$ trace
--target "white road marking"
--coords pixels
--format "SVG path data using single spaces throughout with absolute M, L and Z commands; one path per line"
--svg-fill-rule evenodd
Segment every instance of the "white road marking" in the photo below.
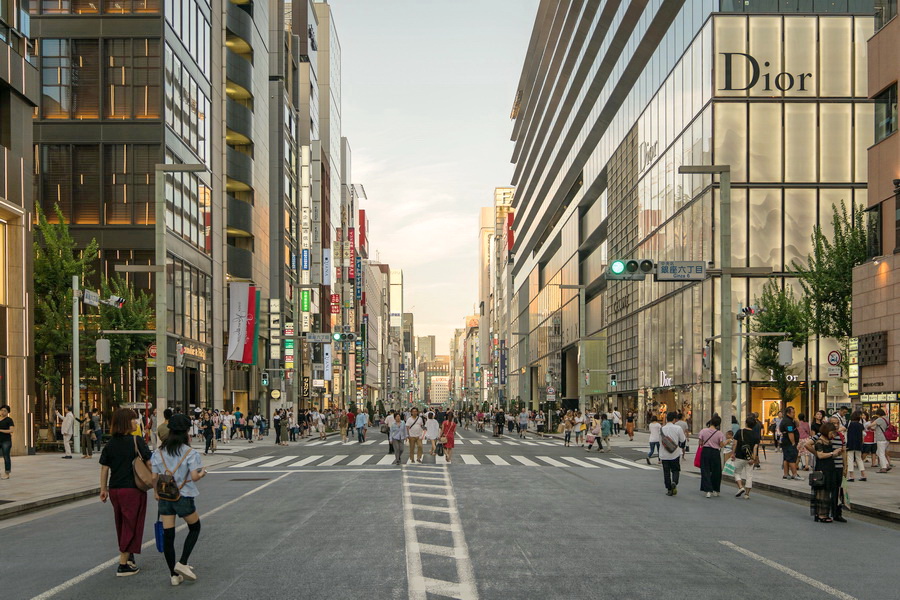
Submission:
M 479 465 L 481 464 L 476 457 L 469 455 L 459 455 L 459 456 L 465 464 Z
M 449 513 L 450 509 L 446 507 L 432 506 L 428 505 L 424 505 L 409 503 L 407 506 L 408 508 L 421 510 L 426 511 Z
M 389 465 L 393 463 L 396 459 L 396 457 L 392 454 L 388 454 L 381 458 L 382 459 L 375 464 L 380 465 Z
M 119 558 L 117 556 L 75 577 L 70 579 L 55 587 L 33 598 L 32 600 L 46 600 L 55 596 L 60 593 L 65 591 L 93 576 L 102 572 L 118 564 Z M 290 472 L 284 474 L 210 510 L 203 513 L 203 518 L 208 519 L 216 513 L 261 490 L 277 482 L 291 474 Z M 155 539 L 150 539 L 141 546 L 142 550 L 155 546 Z M 188 527 L 185 523 L 176 528 L 176 532 L 183 531 Z M 477 598 L 477 595 L 471 598 Z
M 511 458 L 526 466 L 539 466 L 537 463 L 523 456 L 512 455 Z
M 313 455 L 315 456 L 309 456 L 288 466 L 290 467 L 302 467 L 322 458 L 322 455 Z
M 521 444 L 530 446 L 539 445 L 535 442 L 525 441 L 522 441 Z
M 455 442 L 456 445 L 462 445 L 465 443 L 458 439 L 456 439 Z
M 318 440 L 316 441 L 305 444 L 306 447 L 314 446 L 323 444 L 326 441 L 324 440 Z
M 349 455 L 336 455 L 319 464 L 316 466 L 325 467 L 332 466 L 336 465 L 344 459 Z
M 363 446 L 372 444 L 376 443 L 377 440 L 369 440 L 364 442 L 360 445 L 364 445 Z
M 329 442 L 322 444 L 325 446 L 331 446 L 343 443 L 339 440 L 336 441 Z
M 470 440 L 469 443 L 473 445 L 482 445 L 482 441 L 474 440 Z
M 658 470 L 652 466 L 644 465 L 626 459 L 618 458 L 611 458 L 611 460 L 636 468 L 647 470 Z
M 552 466 L 559 467 L 569 468 L 569 465 L 567 465 L 550 457 L 544 456 L 539 456 L 535 457 L 541 460 L 546 462 Z
M 259 465 L 260 468 L 264 468 L 273 467 L 277 466 L 292 460 L 296 458 L 295 456 L 288 456 L 279 458 L 267 463 Z
M 486 443 L 492 445 L 500 445 L 500 442 L 491 440 L 487 440 Z
M 349 462 L 347 466 L 356 466 L 365 464 L 368 460 L 374 457 L 374 455 L 362 455 Z
M 261 457 L 257 458 L 242 462 L 242 463 L 230 466 L 230 468 L 240 468 L 252 465 L 263 462 L 272 458 L 271 455 Z
M 616 469 L 623 469 L 627 470 L 629 468 L 606 460 L 592 457 L 586 457 L 586 459 L 611 468 Z
M 521 444 L 519 442 L 509 441 L 507 441 L 503 442 L 508 445 L 517 446 Z
M 503 466 L 507 466 L 511 464 L 499 456 L 495 455 L 487 455 L 486 458 L 491 461 L 494 465 Z
M 792 577 L 817 589 L 842 600 L 857 600 L 856 598 L 846 593 L 831 587 L 815 579 L 809 577 L 773 561 L 741 547 L 729 541 L 720 541 L 719 543 L 746 556 Z
M 562 457 L 562 459 L 572 463 L 579 466 L 589 468 L 600 468 L 599 466 L 593 465 L 582 460 L 577 458 L 571 457 Z

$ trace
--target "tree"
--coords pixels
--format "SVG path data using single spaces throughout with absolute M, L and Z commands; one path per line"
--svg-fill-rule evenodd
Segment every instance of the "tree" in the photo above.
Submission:
M 55 210 L 58 222 L 50 224 L 39 205 L 36 210 L 38 220 L 33 248 L 34 256 L 34 309 L 35 325 L 34 334 L 36 369 L 36 379 L 39 395 L 45 399 L 59 395 L 61 391 L 62 371 L 69 363 L 72 350 L 72 277 L 77 275 L 83 281 L 94 274 L 93 264 L 99 247 L 94 239 L 82 250 L 77 249 L 61 210 L 57 204 Z
M 824 234 L 820 226 L 816 226 L 812 235 L 813 251 L 808 257 L 805 265 L 795 260 L 792 265 L 792 270 L 798 277 L 805 294 L 803 302 L 810 312 L 810 330 L 817 335 L 839 339 L 845 346 L 852 335 L 852 302 L 853 268 L 868 259 L 867 235 L 863 217 L 864 209 L 860 204 L 853 216 L 848 215 L 846 203 L 842 200 L 839 208 L 834 205 L 832 214 L 833 235 L 830 241 Z
M 764 373 L 769 373 L 774 387 L 777 391 L 782 404 L 782 409 L 795 398 L 799 389 L 795 372 L 790 367 L 779 364 L 778 344 L 786 340 L 801 348 L 807 343 L 809 334 L 809 318 L 803 302 L 795 297 L 793 290 L 789 287 L 783 287 L 779 279 L 770 279 L 763 288 L 760 295 L 753 302 L 762 309 L 750 320 L 749 329 L 753 332 L 786 332 L 788 336 L 755 336 L 751 338 L 750 351 L 756 367 Z

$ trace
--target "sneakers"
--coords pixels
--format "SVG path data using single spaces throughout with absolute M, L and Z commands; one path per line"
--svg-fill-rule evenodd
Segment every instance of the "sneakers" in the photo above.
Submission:
M 736 498 L 739 498 L 745 494 L 745 489 L 741 487 L 735 495 Z
M 712 493 L 710 492 L 706 492 L 705 496 L 706 498 L 710 498 L 712 497 Z
M 749 493 L 748 493 L 744 495 L 744 499 L 747 500 L 749 500 L 751 496 L 750 495 Z
M 673 496 L 677 495 L 677 486 L 673 486 L 672 491 L 671 489 L 672 493 Z
M 183 575 L 179 575 L 175 574 L 177 575 L 171 575 L 170 580 L 172 586 L 177 586 L 181 584 L 184 580 Z
M 127 564 L 119 564 L 116 574 L 117 577 L 126 577 L 136 574 L 141 570 L 136 566 L 132 564 L 125 563 Z
M 793 477 L 794 480 L 798 480 L 802 481 L 804 478 L 800 475 L 799 474 Z
M 719 497 L 719 492 L 712 492 L 712 495 L 715 497 Z
M 177 574 L 181 575 L 185 579 L 192 581 L 196 581 L 197 577 L 193 570 L 191 566 L 177 562 L 174 568 Z
M 668 496 L 672 496 L 674 495 L 671 489 L 670 489 L 666 491 L 666 495 Z
M 10 474 L 8 473 L 3 473 L 1 474 L 0 475 L 0 479 L 8 479 L 10 478 Z

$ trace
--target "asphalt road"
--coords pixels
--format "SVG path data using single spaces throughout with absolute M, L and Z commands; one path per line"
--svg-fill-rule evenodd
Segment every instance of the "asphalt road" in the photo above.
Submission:
M 700 494 L 698 478 L 683 476 L 677 497 L 666 497 L 659 468 L 639 468 L 640 452 L 619 449 L 612 453 L 588 455 L 608 464 L 586 461 L 584 449 L 541 444 L 490 444 L 492 437 L 465 431 L 451 466 L 426 455 L 426 465 L 377 465 L 386 454 L 385 436 L 372 432 L 373 445 L 304 443 L 283 449 L 267 442 L 236 455 L 234 464 L 216 469 L 202 483 L 198 504 L 204 528 L 191 560 L 200 580 L 171 588 L 162 556 L 152 544 L 152 523 L 157 515 L 148 507 L 145 552 L 137 558 L 142 572 L 131 578 L 115 578 L 115 539 L 111 506 L 90 500 L 0 523 L 0 557 L 3 597 L 79 599 L 183 597 L 197 599 L 340 598 L 498 598 L 753 599 L 880 599 L 900 597 L 900 574 L 895 566 L 897 531 L 891 526 L 850 517 L 849 524 L 814 524 L 805 504 L 756 493 L 751 501 L 736 500 L 728 487 L 721 498 L 707 499 Z M 185 533 L 178 531 L 176 545 L 179 552 Z

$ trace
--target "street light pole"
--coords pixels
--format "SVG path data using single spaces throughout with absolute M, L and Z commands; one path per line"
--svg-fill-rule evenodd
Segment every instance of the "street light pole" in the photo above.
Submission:
M 720 359 L 721 369 L 721 416 L 724 427 L 730 429 L 732 416 L 732 361 L 733 339 L 732 307 L 731 258 L 731 165 L 699 165 L 693 166 L 685 165 L 678 168 L 680 174 L 718 174 L 720 178 L 720 218 L 719 222 L 720 254 L 718 260 L 721 272 L 720 314 L 721 326 L 721 354 Z
M 75 274 L 72 278 L 73 299 L 72 304 L 72 370 L 73 386 L 72 399 L 73 414 L 76 420 L 80 417 L 80 313 L 80 295 L 79 276 Z M 76 426 L 73 431 L 74 451 L 77 453 L 81 451 L 80 442 L 80 427 Z M 100 381 L 102 387 L 102 377 Z

